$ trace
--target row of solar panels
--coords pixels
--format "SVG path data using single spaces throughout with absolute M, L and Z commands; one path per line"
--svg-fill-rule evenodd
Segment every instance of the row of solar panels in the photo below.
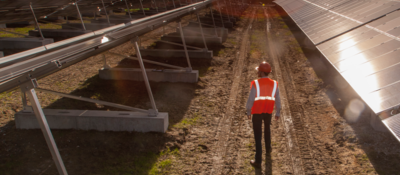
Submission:
M 30 7 L 31 2 L 36 16 L 39 18 L 40 17 L 48 16 L 52 17 L 63 16 L 72 16 L 76 17 L 78 15 L 77 8 L 72 4 L 76 1 L 66 0 L 30 0 L 16 1 L 6 0 L 4 1 L 0 1 L 0 24 L 5 23 L 15 22 L 27 20 L 33 20 L 33 16 Z M 107 10 L 113 10 L 120 8 L 127 8 L 127 3 L 129 6 L 129 8 L 139 8 L 139 0 L 119 0 L 115 0 L 111 1 L 107 0 L 103 0 Z M 78 0 L 78 7 L 81 13 L 92 13 L 99 10 L 97 9 L 99 8 L 103 10 L 102 0 Z M 148 8 L 152 2 L 156 2 L 160 8 L 164 8 L 166 4 L 171 4 L 170 0 L 147 0 L 142 2 L 144 6 Z M 177 6 L 179 4 L 179 0 L 175 2 Z M 182 0 L 182 3 L 186 1 L 187 0 Z
M 316 46 L 319 50 L 337 70 L 376 114 L 379 114 L 385 111 L 390 111 L 400 105 L 400 6 L 400 2 L 387 0 L 367 1 L 341 0 L 279 0 L 275 2 L 280 5 L 290 16 L 294 21 Z M 400 119 L 400 116 L 391 116 Z

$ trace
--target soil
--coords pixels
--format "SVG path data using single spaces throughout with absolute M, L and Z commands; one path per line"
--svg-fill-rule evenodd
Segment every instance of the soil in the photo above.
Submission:
M 389 133 L 375 132 L 369 125 L 368 108 L 359 114 L 356 122 L 347 122 L 346 108 L 352 100 L 360 100 L 348 86 L 339 86 L 330 78 L 338 76 L 337 72 L 327 70 L 321 71 L 318 61 L 309 57 L 309 51 L 304 48 L 289 20 L 282 11 L 275 7 L 263 7 L 258 5 L 249 7 L 239 19 L 234 29 L 230 31 L 228 39 L 218 53 L 208 65 L 202 64 L 193 65 L 200 71 L 199 83 L 150 83 L 158 110 L 169 113 L 169 128 L 166 133 L 108 132 L 69 130 L 51 130 L 69 174 L 400 174 L 397 167 L 400 162 L 399 142 Z M 16 130 L 13 117 L 14 113 L 22 109 L 19 90 L 1 94 L 0 139 L 0 174 L 58 174 L 42 134 L 40 130 Z M 40 80 L 39 85 L 43 88 L 146 109 L 151 107 L 143 82 L 101 80 L 98 76 L 98 70 L 103 64 L 103 59 L 100 55 L 85 60 Z M 279 81 L 283 107 L 280 119 L 271 121 L 272 154 L 263 154 L 263 165 L 261 169 L 256 169 L 250 166 L 249 161 L 254 158 L 255 148 L 251 121 L 245 116 L 245 106 L 248 96 L 250 82 L 258 77 L 254 68 L 262 61 L 270 62 L 273 66 L 271 78 Z M 118 110 L 110 107 L 66 99 L 46 94 L 38 94 L 43 108 L 69 109 Z M 161 28 L 142 37 L 142 46 L 149 46 L 163 33 Z M 130 55 L 135 54 L 131 43 L 126 43 L 110 51 Z M 122 58 L 106 53 L 108 64 L 112 67 L 120 66 Z M 174 32 L 173 26 L 169 32 Z

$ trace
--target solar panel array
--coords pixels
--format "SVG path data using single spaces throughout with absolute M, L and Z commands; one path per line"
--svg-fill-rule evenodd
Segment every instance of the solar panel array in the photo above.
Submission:
M 77 17 L 78 13 L 76 8 L 74 4 L 75 1 L 67 0 L 22 0 L 17 1 L 13 0 L 5 0 L 0 2 L 0 24 L 5 23 L 9 23 L 30 20 L 34 20 L 30 7 L 31 2 L 34 10 L 35 14 L 38 18 L 51 15 L 55 17 L 60 16 L 72 16 Z M 77 0 L 79 8 L 81 13 L 92 13 L 97 11 L 98 7 L 103 8 L 102 1 L 100 0 Z M 126 8 L 125 0 L 116 0 L 110 1 L 103 0 L 107 10 L 110 10 L 120 8 Z M 139 0 L 127 0 L 128 4 L 139 4 Z M 148 3 L 149 1 L 142 3 Z
M 400 10 L 400 2 L 396 1 L 383 0 L 371 1 L 337 0 L 280 0 L 275 2 L 280 5 L 316 46 L 318 49 L 345 79 L 376 114 L 380 114 L 385 111 L 390 111 L 399 106 L 400 106 Z M 400 115 L 381 117 L 383 121 L 396 136 L 400 140 L 400 130 L 392 124 L 396 121 L 400 121 Z

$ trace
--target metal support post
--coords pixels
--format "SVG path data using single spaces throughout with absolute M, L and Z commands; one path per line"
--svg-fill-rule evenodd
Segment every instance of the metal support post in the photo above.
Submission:
M 192 68 L 191 65 L 187 49 L 185 40 L 183 31 L 180 19 L 178 22 L 178 23 L 181 37 L 185 53 L 186 58 L 188 63 L 188 66 L 190 70 L 190 72 Z
M 165 0 L 163 0 L 165 8 L 167 11 L 167 6 L 165 2 Z
M 21 93 L 21 97 L 23 106 L 23 110 L 26 110 L 27 104 L 27 100 L 26 97 L 27 99 L 25 90 L 26 89 L 24 86 L 20 86 Z
M 208 50 L 206 42 L 203 31 L 201 22 L 197 11 L 196 10 L 196 15 L 199 22 L 199 25 L 202 37 L 204 45 L 206 50 Z
M 144 65 L 141 55 L 139 45 L 138 47 L 137 39 L 133 41 L 139 63 L 140 67 L 142 71 L 143 78 L 146 85 L 147 90 L 150 100 L 152 108 L 152 110 L 149 110 L 149 115 L 153 116 L 157 116 L 158 112 L 153 96 L 150 85 Z
M 32 3 L 30 3 L 30 8 L 32 13 L 35 20 L 35 23 L 38 29 L 42 39 L 44 39 L 44 37 L 38 22 L 35 14 L 32 6 Z
M 230 23 L 230 18 L 228 6 L 226 2 L 226 0 L 224 0 L 224 1 L 226 8 L 226 12 L 228 13 L 226 13 L 228 16 L 228 20 Z
M 130 19 L 131 21 L 132 19 L 130 9 L 128 5 L 127 0 L 125 0 L 125 1 L 127 8 Z
M 174 1 L 175 0 L 172 0 L 174 8 L 176 8 Z
M 165 26 L 162 27 L 163 31 L 163 36 L 165 36 Z
M 68 174 L 66 170 L 60 154 L 52 134 L 49 126 L 42 109 L 39 101 L 37 97 L 36 93 L 34 89 L 38 86 L 37 85 L 36 79 L 31 79 L 31 82 L 28 83 L 24 85 L 25 89 L 24 89 L 31 103 L 34 112 L 41 129 L 45 138 L 47 144 L 49 148 L 53 159 L 56 165 L 58 171 L 60 175 L 66 175 Z
M 142 10 L 144 16 L 146 16 L 145 12 L 143 7 L 142 0 L 139 0 Z
M 231 8 L 231 12 L 233 13 L 233 16 L 236 16 L 236 11 L 234 7 L 232 7 L 232 4 L 230 0 L 228 0 Z
M 152 1 L 154 2 L 156 9 L 157 14 L 159 11 L 158 12 L 158 7 L 156 3 L 156 0 L 154 0 Z
M 210 13 L 213 21 L 213 25 L 216 37 L 217 36 L 218 37 L 217 29 L 216 28 L 215 21 L 213 15 L 212 7 L 210 7 Z
M 222 27 L 225 28 L 224 25 L 224 21 L 222 16 L 221 9 L 219 3 L 219 1 L 217 1 L 217 5 L 219 10 L 220 18 L 222 23 Z
M 106 8 L 103 0 L 101 0 L 102 2 L 103 7 L 106 15 L 107 20 L 109 25 L 112 25 L 110 23 L 109 16 L 108 16 Z
M 77 9 L 78 13 L 79 16 L 84 30 L 86 30 L 86 28 L 83 21 L 82 16 L 79 9 L 77 1 L 75 1 L 75 5 Z
M 105 54 L 102 54 L 103 56 L 104 65 L 103 66 L 104 69 L 110 69 L 110 67 L 107 63 L 106 57 Z

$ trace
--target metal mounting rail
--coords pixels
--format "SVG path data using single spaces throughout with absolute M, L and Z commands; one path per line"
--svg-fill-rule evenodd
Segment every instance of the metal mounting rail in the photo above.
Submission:
M 211 4 L 212 0 L 204 0 L 206 1 L 199 2 L 183 7 L 157 14 L 147 17 L 135 20 L 125 24 L 120 24 L 62 41 L 40 47 L 16 54 L 4 57 L 0 60 L 0 93 L 11 89 L 19 85 L 27 82 L 34 78 L 38 79 L 62 69 L 85 59 L 103 52 L 122 44 L 130 40 L 136 36 L 141 35 L 177 19 L 193 11 L 199 10 L 206 7 Z

